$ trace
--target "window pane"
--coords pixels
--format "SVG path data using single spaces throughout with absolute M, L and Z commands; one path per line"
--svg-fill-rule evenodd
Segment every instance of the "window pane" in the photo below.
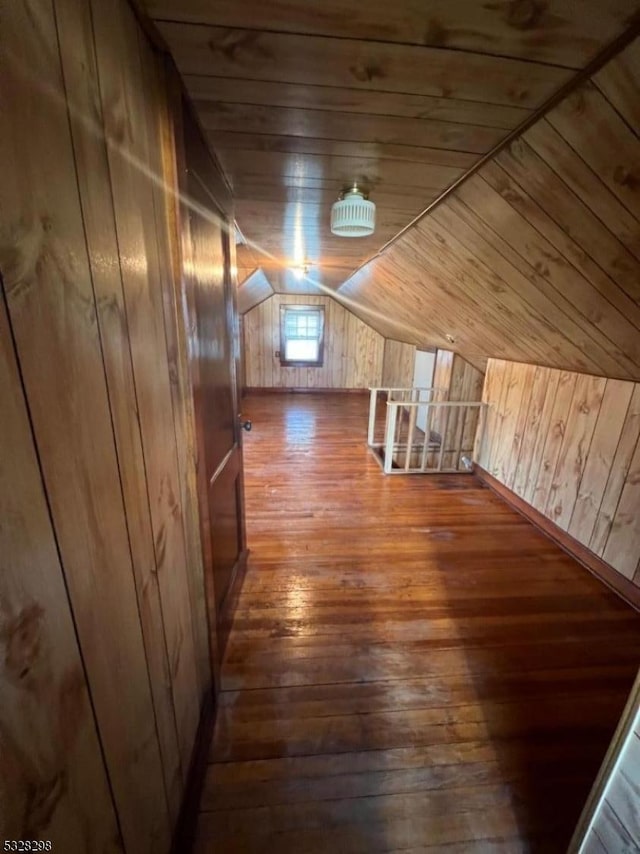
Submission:
M 320 319 L 318 313 L 292 312 L 286 312 L 285 319 L 285 334 L 287 338 L 315 338 L 319 337 L 320 325 Z
M 318 361 L 318 340 L 293 340 L 287 340 L 285 351 L 285 359 L 288 361 Z

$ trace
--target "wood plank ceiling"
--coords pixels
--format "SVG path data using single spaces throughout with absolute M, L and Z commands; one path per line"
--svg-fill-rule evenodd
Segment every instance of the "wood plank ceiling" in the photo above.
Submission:
M 304 260 L 311 263 L 308 278 L 334 290 L 431 202 L 563 86 L 601 50 L 627 28 L 637 5 L 625 0 L 547 0 L 498 0 L 489 4 L 468 0 L 399 0 L 395 1 L 309 0 L 141 0 L 177 62 L 210 141 L 228 175 L 235 196 L 237 222 L 250 244 L 239 252 L 239 264 L 247 273 L 262 267 L 276 292 L 303 292 L 317 287 L 295 277 L 290 268 Z M 378 225 L 371 239 L 332 238 L 329 227 L 330 207 L 342 190 L 356 179 L 377 204 Z
M 464 182 L 381 254 L 359 270 L 341 288 L 338 295 L 383 334 L 413 343 L 452 347 L 477 367 L 489 356 L 640 381 L 640 38 L 635 41 Z

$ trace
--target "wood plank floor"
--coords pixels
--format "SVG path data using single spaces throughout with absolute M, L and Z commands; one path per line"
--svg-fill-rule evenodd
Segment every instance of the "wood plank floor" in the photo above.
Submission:
M 242 408 L 255 425 L 245 442 L 247 513 L 251 560 L 227 650 L 216 729 L 200 808 L 196 852 L 220 852 L 434 852 L 563 852 L 623 707 L 640 659 L 640 617 L 470 475 L 385 477 L 366 448 L 366 399 L 358 395 L 280 395 L 248 397 Z

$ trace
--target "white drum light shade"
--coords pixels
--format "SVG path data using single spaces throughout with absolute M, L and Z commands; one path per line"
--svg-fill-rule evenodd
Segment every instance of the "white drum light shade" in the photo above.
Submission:
M 355 186 L 345 192 L 340 200 L 333 204 L 331 214 L 331 232 L 335 235 L 343 237 L 363 237 L 373 234 L 375 227 L 375 204 L 364 197 L 363 193 Z

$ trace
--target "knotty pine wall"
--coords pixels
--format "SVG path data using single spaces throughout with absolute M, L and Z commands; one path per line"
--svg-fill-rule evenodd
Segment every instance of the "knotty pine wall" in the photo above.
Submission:
M 381 383 L 382 387 L 410 388 L 413 384 L 413 379 L 416 347 L 412 345 L 390 339 L 385 339 Z
M 453 401 L 480 401 L 482 397 L 484 374 L 455 352 L 443 349 L 437 349 L 433 377 L 433 388 L 444 390 L 444 397 L 438 398 Z M 463 469 L 462 456 L 472 458 L 475 438 L 479 421 L 479 409 L 460 411 L 456 409 L 443 409 L 435 413 L 432 423 L 432 430 L 444 437 L 445 452 L 443 458 L 445 467 Z M 454 449 L 460 449 L 457 460 Z
M 0 142 L 0 275 L 0 415 L 2 439 L 0 481 L 0 832 L 3 839 L 50 839 L 54 850 L 82 854 L 168 852 L 185 785 L 203 701 L 210 688 L 201 558 L 193 499 L 195 478 L 180 364 L 180 336 L 175 317 L 172 200 L 148 175 L 162 176 L 173 153 L 167 150 L 163 69 L 125 0 L 19 0 L 3 6 L 0 90 L 4 122 Z
M 640 586 L 640 384 L 526 364 L 490 359 L 482 397 L 489 405 L 485 435 L 477 459 L 480 466 L 629 580 Z
M 481 399 L 484 379 L 484 374 L 455 352 L 443 349 L 437 349 L 436 354 L 433 378 L 433 388 L 445 389 L 447 393 L 447 399 L 454 401 L 475 401 Z
M 244 355 L 246 386 L 250 388 L 279 388 L 362 389 L 379 385 L 381 381 L 385 339 L 331 297 L 307 295 L 301 296 L 275 294 L 244 315 Z M 321 305 L 325 307 L 324 364 L 318 368 L 302 368 L 282 367 L 275 353 L 280 350 L 280 306 L 289 304 L 308 305 Z

